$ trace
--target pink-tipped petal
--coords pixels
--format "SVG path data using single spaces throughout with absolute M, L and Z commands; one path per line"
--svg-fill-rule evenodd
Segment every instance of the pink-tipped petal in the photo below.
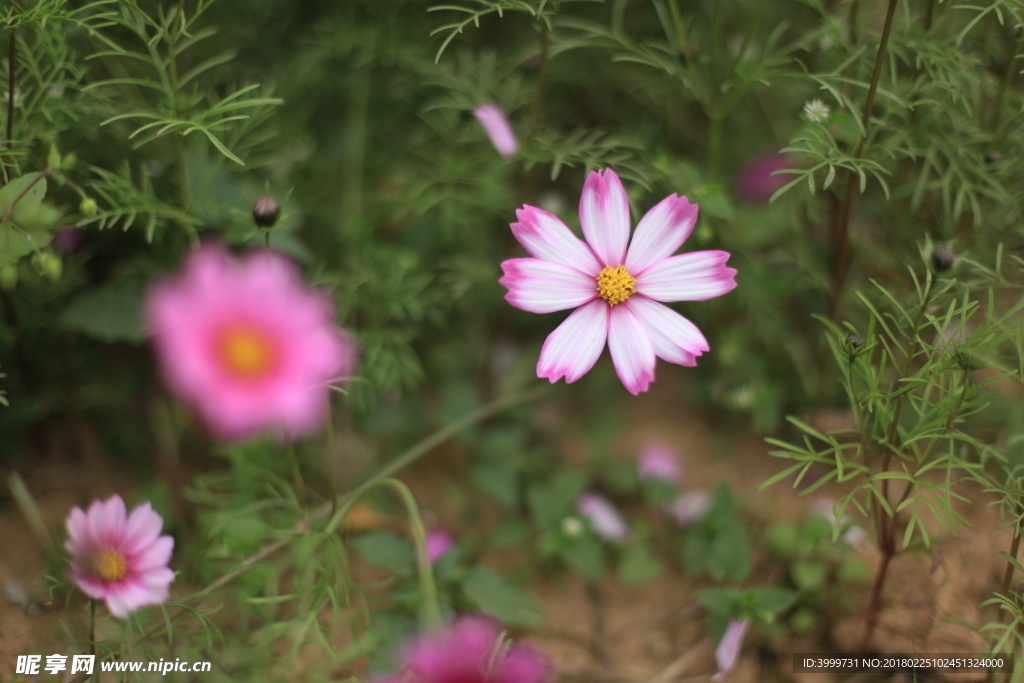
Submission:
M 606 540 L 618 543 L 625 543 L 631 538 L 632 533 L 630 528 L 619 512 L 611 502 L 599 494 L 593 493 L 583 493 L 577 500 L 576 508 L 578 513 L 587 520 L 595 533 Z
M 638 293 L 657 301 L 671 302 L 680 301 L 699 301 L 714 298 L 729 292 L 736 287 L 736 270 L 724 265 L 730 255 L 722 251 L 701 251 L 683 254 L 664 259 L 652 265 L 637 276 L 636 289 Z
M 567 383 L 574 382 L 588 372 L 600 357 L 606 343 L 610 307 L 601 299 L 597 299 L 577 309 L 550 334 L 544 343 L 537 366 L 537 374 L 539 378 L 546 378 L 553 383 L 564 377 Z
M 133 555 L 140 552 L 152 544 L 158 537 L 162 529 L 163 521 L 161 516 L 153 511 L 150 503 L 146 502 L 133 510 L 127 520 L 123 537 L 119 548 L 122 553 L 129 555 Z
M 666 361 L 692 367 L 696 365 L 696 357 L 710 349 L 704 336 L 694 324 L 668 307 L 642 296 L 637 295 L 630 298 L 625 304 L 638 318 L 653 342 L 656 355 Z
M 601 266 L 591 250 L 583 241 L 579 240 L 561 220 L 549 212 L 530 206 L 525 206 L 516 212 L 519 222 L 511 224 L 512 233 L 529 254 L 537 258 L 566 265 L 594 277 L 600 272 Z
M 627 307 L 620 305 L 611 308 L 608 337 L 608 343 L 613 363 L 620 380 L 629 392 L 636 395 L 647 390 L 650 383 L 654 380 L 656 359 L 654 347 L 650 337 L 634 314 Z
M 697 221 L 698 213 L 698 206 L 689 202 L 688 198 L 671 195 L 652 208 L 640 221 L 634 233 L 625 261 L 627 271 L 635 275 L 657 262 L 672 255 L 682 245 L 692 232 Z
M 126 523 L 127 511 L 123 500 L 119 495 L 115 494 L 105 501 L 96 500 L 90 506 L 87 512 L 88 524 L 88 533 L 96 547 L 107 547 L 113 545 L 115 539 L 119 538 L 123 532 Z
M 597 297 L 595 280 L 581 272 L 568 266 L 534 258 L 508 259 L 501 264 L 505 275 L 498 282 L 509 290 L 505 297 L 508 302 L 518 308 L 535 313 L 548 313 L 578 307 Z
M 628 197 L 617 175 L 610 168 L 602 172 L 592 172 L 585 182 L 580 203 L 580 219 L 584 235 L 595 253 L 604 266 L 613 267 L 624 264 L 630 229 L 630 218 Z
M 715 650 L 715 656 L 719 671 L 713 676 L 713 680 L 719 680 L 734 667 L 738 660 L 744 638 L 750 625 L 750 619 L 739 620 L 731 617 L 725 633 Z
M 518 152 L 518 142 L 509 122 L 503 111 L 495 103 L 488 103 L 475 108 L 474 114 L 488 136 L 492 144 L 502 157 L 507 159 L 515 156 Z

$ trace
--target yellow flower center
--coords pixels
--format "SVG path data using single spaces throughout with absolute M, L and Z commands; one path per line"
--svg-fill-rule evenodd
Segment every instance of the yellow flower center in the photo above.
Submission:
M 117 581 L 125 578 L 127 571 L 127 563 L 126 558 L 113 548 L 108 548 L 94 558 L 94 568 L 97 574 L 103 579 L 107 581 Z
M 608 266 L 601 270 L 596 279 L 599 296 L 604 299 L 612 306 L 624 302 L 632 295 L 636 293 L 635 285 L 636 279 L 628 273 L 623 264 L 613 268 Z
M 218 355 L 225 368 L 231 375 L 244 380 L 255 380 L 266 376 L 276 362 L 276 351 L 272 340 L 263 332 L 248 326 L 229 327 L 219 337 L 217 347 Z

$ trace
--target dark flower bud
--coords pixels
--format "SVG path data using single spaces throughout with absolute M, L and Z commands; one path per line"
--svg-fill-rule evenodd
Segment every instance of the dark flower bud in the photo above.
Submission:
M 994 164 L 999 162 L 1002 160 L 1002 156 L 997 152 L 994 151 L 987 154 L 985 158 L 986 163 L 990 164 Z
M 931 257 L 932 265 L 936 272 L 943 272 L 948 270 L 953 266 L 955 259 L 955 255 L 949 248 L 942 246 L 938 246 L 933 249 Z
M 252 215 L 257 226 L 265 228 L 273 227 L 277 221 L 280 215 L 280 206 L 276 199 L 272 197 L 263 197 L 256 200 L 253 206 Z
M 862 346 L 865 342 L 864 338 L 858 335 L 849 335 L 846 339 L 847 344 L 853 348 L 858 348 Z

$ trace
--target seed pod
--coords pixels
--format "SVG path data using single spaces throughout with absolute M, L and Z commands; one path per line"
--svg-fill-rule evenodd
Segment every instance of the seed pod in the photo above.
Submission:
M 276 199 L 272 197 L 263 197 L 256 200 L 253 206 L 252 212 L 253 218 L 257 226 L 264 228 L 269 228 L 275 225 L 280 215 L 280 206 Z
M 94 218 L 97 212 L 97 202 L 91 198 L 87 197 L 81 201 L 79 208 L 80 212 L 87 218 Z
M 944 272 L 948 270 L 954 265 L 955 257 L 954 253 L 947 247 L 943 246 L 937 246 L 932 250 L 931 260 L 933 268 L 936 272 Z

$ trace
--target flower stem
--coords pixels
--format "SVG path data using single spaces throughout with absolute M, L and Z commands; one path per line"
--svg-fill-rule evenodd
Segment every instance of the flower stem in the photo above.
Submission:
M 293 479 L 297 498 L 301 500 L 304 496 L 305 488 L 304 480 L 301 471 L 297 457 L 291 432 L 286 428 L 284 433 L 286 444 L 286 448 L 291 466 Z
M 528 138 L 532 140 L 539 128 L 543 105 L 544 91 L 547 71 L 550 39 L 548 24 L 541 20 L 541 48 L 534 95 L 531 107 L 531 124 Z
M 89 636 L 89 650 L 94 659 L 93 660 L 93 669 L 97 682 L 98 678 L 99 667 L 95 660 L 97 652 L 95 634 L 96 608 L 96 600 L 90 600 L 90 613 Z
M 895 509 L 891 517 L 879 502 L 873 498 L 872 511 L 877 524 L 879 549 L 881 553 L 870 595 L 861 650 L 867 650 L 876 625 L 882 602 L 882 591 L 890 561 L 896 553 L 894 532 L 895 522 Z M 930 270 L 927 274 L 927 281 L 920 308 L 910 331 L 910 338 L 901 379 L 908 377 L 919 345 L 920 331 L 934 288 L 934 277 Z M 891 423 L 885 441 L 882 445 L 884 449 L 881 460 L 880 472 L 887 472 L 892 458 L 895 454 L 899 432 L 899 423 L 903 406 L 907 392 L 902 392 L 896 399 Z M 881 485 L 881 498 L 888 502 L 889 479 L 883 479 Z
M 833 314 L 837 311 L 842 294 L 849 256 L 848 236 L 851 217 L 856 198 L 856 172 L 851 170 L 847 172 L 846 191 L 836 237 L 837 251 L 834 270 L 833 295 Z M 885 21 L 862 119 L 863 132 L 853 158 L 857 161 L 863 156 L 872 112 L 898 0 L 889 0 Z
M 996 97 L 991 125 L 992 130 L 998 129 L 1003 107 L 1003 103 L 1005 95 L 1017 73 L 1016 66 L 1019 56 L 1024 49 L 1024 30 L 1021 30 L 1018 40 L 1012 52 Z
M 9 58 L 8 83 L 8 113 L 6 125 L 6 146 L 13 149 L 13 143 L 16 97 L 17 36 L 17 28 L 13 26 L 9 30 L 8 57 Z M 18 7 L 15 1 L 11 7 L 16 11 Z

